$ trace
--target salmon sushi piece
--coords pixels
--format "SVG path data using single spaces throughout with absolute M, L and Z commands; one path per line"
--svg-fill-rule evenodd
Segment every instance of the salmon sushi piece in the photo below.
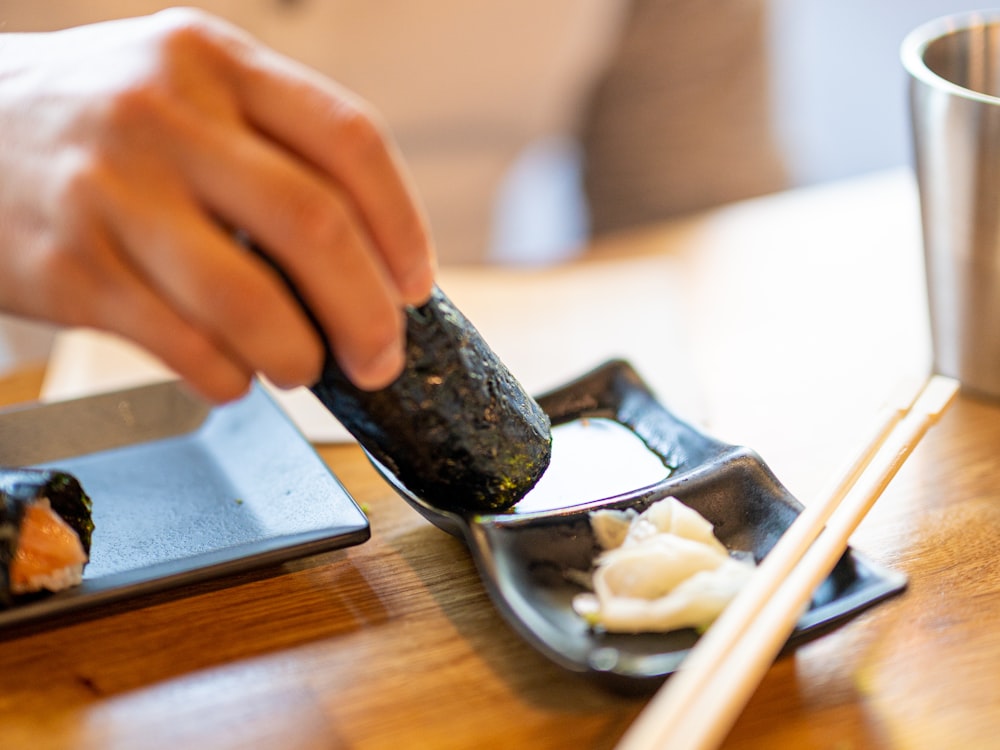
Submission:
M 9 585 L 11 594 L 31 593 L 42 590 L 57 591 L 81 583 L 84 566 L 89 558 L 78 535 L 69 524 L 54 511 L 48 498 L 42 498 L 26 509 L 22 518 L 18 545 L 10 566 Z
M 76 479 L 64 472 L 26 469 L 0 469 L 0 606 L 10 606 L 18 596 L 46 591 L 55 592 L 81 583 L 84 568 L 88 561 L 93 525 L 91 517 L 91 503 Z

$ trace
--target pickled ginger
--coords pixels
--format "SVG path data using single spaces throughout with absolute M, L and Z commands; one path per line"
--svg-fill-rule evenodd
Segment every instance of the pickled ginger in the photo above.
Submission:
M 599 510 L 591 514 L 591 526 L 602 551 L 596 559 L 591 575 L 592 591 L 579 594 L 573 600 L 573 609 L 592 626 L 613 633 L 662 632 L 685 628 L 703 629 L 713 622 L 746 582 L 755 568 L 750 555 L 733 554 L 715 537 L 711 523 L 698 513 L 671 496 L 654 504 L 641 513 L 631 510 Z

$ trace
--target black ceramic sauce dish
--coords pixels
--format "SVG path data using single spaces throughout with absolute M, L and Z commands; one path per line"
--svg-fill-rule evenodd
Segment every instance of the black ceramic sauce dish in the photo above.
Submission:
M 572 597 L 584 590 L 579 582 L 600 550 L 591 529 L 588 513 L 599 508 L 643 508 L 672 495 L 704 515 L 714 526 L 717 537 L 731 550 L 750 551 L 759 562 L 803 508 L 755 452 L 746 448 L 728 445 L 696 430 L 663 407 L 628 362 L 614 360 L 537 399 L 555 426 L 598 419 L 610 420 L 630 430 L 664 464 L 666 477 L 644 486 L 581 502 L 568 496 L 563 506 L 524 513 L 519 504 L 505 514 L 461 514 L 440 510 L 408 491 L 375 461 L 375 465 L 399 494 L 435 526 L 466 540 L 492 601 L 511 626 L 538 650 L 564 668 L 596 679 L 612 689 L 629 692 L 652 690 L 677 668 L 699 635 L 693 630 L 636 634 L 610 634 L 589 627 L 572 609 Z M 810 606 L 800 619 L 786 647 L 792 647 L 818 635 L 906 587 L 905 577 L 874 565 L 849 549 L 814 595 Z M 607 456 L 608 471 L 616 471 L 616 458 Z

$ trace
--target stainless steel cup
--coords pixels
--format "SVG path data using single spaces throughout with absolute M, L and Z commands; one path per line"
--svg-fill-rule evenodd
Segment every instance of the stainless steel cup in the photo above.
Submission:
M 915 164 L 919 188 L 935 370 L 958 379 L 966 391 L 1000 398 L 1000 10 L 975 12 L 939 19 L 915 29 L 904 41 L 900 54 L 909 77 Z

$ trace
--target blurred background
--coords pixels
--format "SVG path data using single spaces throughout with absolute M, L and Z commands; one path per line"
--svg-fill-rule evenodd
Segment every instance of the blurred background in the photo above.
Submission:
M 905 77 L 897 58 L 901 40 L 911 28 L 935 17 L 969 8 L 954 0 L 478 0 L 203 0 L 190 3 L 232 20 L 272 46 L 342 82 L 372 102 L 385 116 L 405 155 L 425 201 L 443 263 L 557 263 L 573 257 L 593 237 L 759 195 L 908 165 L 910 159 Z M 148 0 L 2 0 L 0 26 L 4 32 L 51 29 L 152 12 L 171 3 Z M 0 367 L 44 358 L 54 333 L 45 326 L 5 319 L 0 338 Z

